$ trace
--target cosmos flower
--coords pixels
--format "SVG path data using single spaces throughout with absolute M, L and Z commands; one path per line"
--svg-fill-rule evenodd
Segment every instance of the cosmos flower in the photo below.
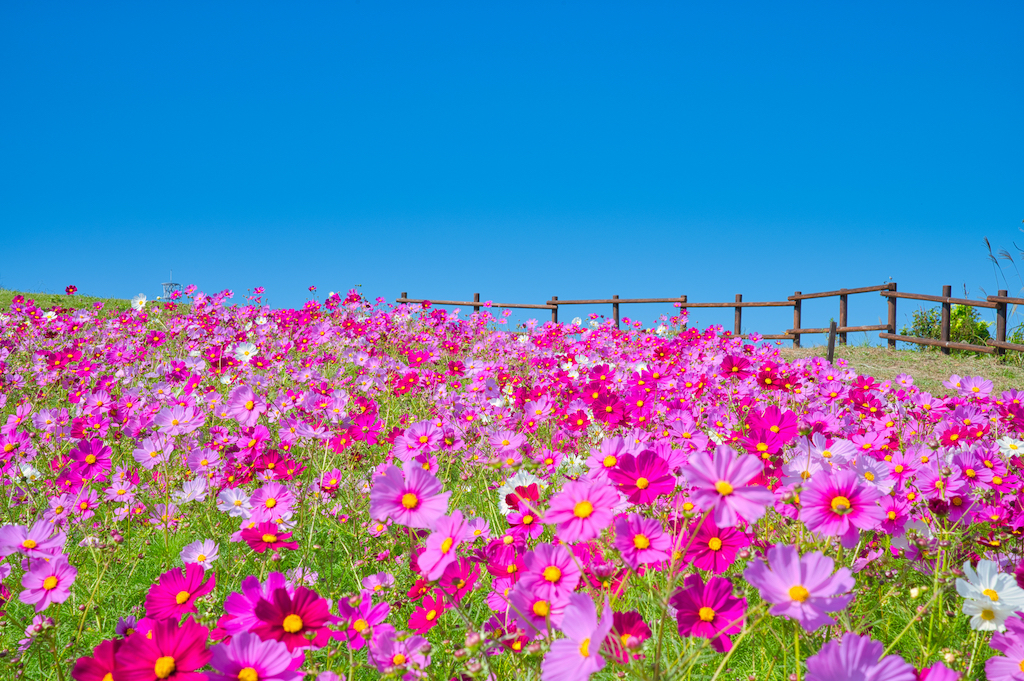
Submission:
M 839 641 L 833 640 L 826 643 L 817 653 L 806 660 L 807 672 L 804 678 L 808 681 L 860 681 L 870 679 L 874 681 L 916 681 L 917 676 L 913 667 L 896 654 L 883 657 L 884 645 L 867 637 L 848 632 Z
M 323 647 L 328 639 L 329 631 L 326 627 L 327 623 L 338 621 L 329 612 L 327 601 L 316 592 L 305 587 L 297 587 L 292 595 L 284 588 L 276 588 L 269 599 L 263 598 L 256 604 L 255 615 L 261 622 L 251 630 L 264 639 L 272 639 L 285 642 L 289 651 L 308 646 Z M 312 640 L 306 635 L 313 635 Z
M 213 647 L 211 651 L 210 667 L 218 671 L 208 674 L 208 681 L 298 681 L 302 676 L 291 668 L 293 664 L 293 656 L 285 644 L 272 639 L 264 640 L 254 634 L 242 632 L 228 641 Z
M 710 639 L 712 647 L 719 652 L 726 652 L 733 646 L 729 635 L 739 633 L 746 608 L 746 600 L 732 595 L 733 585 L 728 579 L 713 577 L 705 584 L 699 575 L 691 574 L 685 578 L 683 587 L 677 590 L 670 599 L 670 603 L 676 610 L 679 635 L 683 637 L 695 636 Z
M 567 637 L 553 641 L 541 665 L 541 681 L 584 681 L 590 678 L 592 674 L 604 668 L 606 662 L 599 652 L 613 624 L 612 610 L 606 600 L 599 620 L 593 600 L 587 594 L 573 594 L 569 599 L 562 622 L 562 632 Z
M 439 518 L 446 513 L 451 492 L 442 492 L 442 486 L 435 476 L 413 463 L 405 463 L 404 471 L 392 465 L 388 467 L 382 476 L 375 477 L 373 487 L 370 493 L 370 517 L 379 520 L 385 520 L 389 518 L 396 523 L 412 528 L 431 529 Z
M 637 456 L 629 453 L 622 454 L 615 468 L 608 471 L 608 476 L 621 492 L 626 495 L 631 504 L 648 504 L 653 502 L 659 495 L 671 493 L 675 486 L 675 479 L 669 472 L 668 464 L 652 450 L 645 450 Z
M 827 476 L 816 476 L 801 494 L 801 508 L 799 517 L 809 530 L 824 536 L 838 536 L 845 548 L 853 548 L 857 544 L 860 530 L 873 530 L 886 516 L 877 503 L 883 494 L 876 488 L 862 483 L 853 470 L 838 470 Z
M 77 576 L 77 569 L 69 564 L 67 557 L 62 555 L 51 558 L 31 560 L 28 571 L 22 576 L 21 583 L 24 588 L 19 594 L 19 599 L 24 603 L 35 605 L 35 612 L 42 612 L 52 603 L 62 603 L 70 597 L 70 589 Z
M 146 632 L 137 631 L 122 644 L 115 655 L 115 677 L 120 681 L 154 681 L 168 679 L 175 681 L 206 681 L 208 675 L 200 671 L 210 660 L 212 655 L 206 646 L 208 630 L 188 617 L 180 626 L 176 620 L 164 620 L 155 623 L 152 629 Z
M 705 515 L 695 531 L 686 555 L 686 560 L 692 562 L 697 568 L 719 574 L 725 572 L 733 563 L 739 550 L 749 545 L 750 541 L 744 533 L 732 527 L 719 528 L 711 515 Z
M 180 557 L 184 564 L 195 563 L 200 565 L 206 569 L 210 569 L 213 563 L 219 556 L 219 547 L 213 540 L 207 539 L 192 542 L 183 547 Z
M 567 482 L 561 491 L 552 498 L 544 520 L 546 524 L 556 524 L 556 535 L 563 541 L 571 543 L 596 538 L 602 530 L 610 525 L 613 517 L 613 509 L 619 504 L 619 496 L 613 487 L 605 482 L 580 480 Z
M 211 573 L 204 582 L 205 569 L 197 563 L 187 563 L 184 570 L 174 569 L 164 572 L 159 578 L 158 584 L 151 586 L 145 602 L 147 616 L 157 620 L 170 619 L 178 620 L 187 613 L 196 613 L 195 599 L 212 592 L 216 583 L 216 575 Z
M 808 631 L 815 631 L 823 626 L 835 624 L 835 620 L 825 613 L 836 612 L 846 607 L 853 599 L 853 595 L 842 595 L 853 589 L 854 581 L 849 569 L 841 568 L 833 574 L 834 561 L 819 552 L 808 553 L 801 557 L 794 546 L 778 544 L 768 549 L 767 555 L 771 568 L 760 557 L 751 562 L 743 573 L 748 583 L 758 589 L 762 599 L 773 604 L 769 614 L 788 617 L 797 621 Z
M 750 482 L 763 472 L 763 466 L 757 457 L 749 455 L 740 455 L 728 445 L 717 445 L 713 458 L 704 453 L 695 453 L 683 469 L 683 473 L 692 486 L 691 498 L 698 507 L 713 512 L 713 517 L 718 527 L 734 527 L 742 519 L 749 523 L 757 520 L 763 516 L 767 508 L 774 500 L 773 494 L 766 488 Z
M 614 545 L 619 551 L 626 564 L 635 571 L 643 565 L 656 563 L 666 560 L 670 557 L 671 537 L 665 533 L 661 524 L 657 519 L 645 518 L 636 514 L 616 518 L 615 523 L 616 536 Z
M 426 541 L 425 550 L 417 559 L 421 573 L 430 581 L 436 581 L 443 573 L 446 567 L 458 557 L 456 552 L 459 546 L 469 535 L 469 526 L 464 522 L 462 512 L 457 510 L 450 516 L 443 516 L 436 521 L 433 531 Z

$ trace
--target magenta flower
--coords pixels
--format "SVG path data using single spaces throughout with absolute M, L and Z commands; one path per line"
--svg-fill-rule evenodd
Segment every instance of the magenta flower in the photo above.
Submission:
M 808 681 L 857 681 L 868 679 L 875 681 L 916 681 L 915 668 L 896 655 L 890 655 L 880 659 L 884 651 L 883 643 L 871 640 L 869 636 L 862 636 L 852 633 L 845 633 L 840 641 L 833 640 L 826 643 L 817 654 L 808 658 L 806 662 L 807 673 L 804 678 Z
M 544 522 L 548 524 L 557 524 L 556 535 L 563 541 L 571 543 L 593 539 L 599 536 L 600 532 L 611 524 L 613 517 L 613 510 L 619 503 L 619 495 L 608 482 L 579 480 L 567 482 L 560 493 L 552 498 Z
M 679 634 L 683 637 L 696 636 L 710 639 L 712 647 L 719 652 L 727 652 L 733 645 L 728 635 L 739 633 L 746 608 L 746 600 L 732 595 L 732 584 L 727 578 L 711 577 L 706 585 L 699 575 L 691 574 L 686 577 L 683 588 L 678 589 L 670 599 L 670 604 L 675 608 Z
M 169 619 L 180 620 L 184 614 L 197 612 L 195 599 L 212 592 L 216 583 L 216 576 L 213 572 L 204 583 L 205 569 L 197 563 L 187 563 L 184 570 L 173 569 L 161 574 L 158 583 L 151 586 L 145 602 L 147 616 L 158 620 Z
M 546 632 L 549 626 L 559 628 L 562 624 L 564 613 L 569 601 L 570 593 L 562 591 L 551 591 L 550 595 L 537 593 L 520 582 L 516 585 L 508 599 L 509 609 L 522 629 L 532 634 Z
M 375 626 L 380 625 L 388 615 L 390 610 L 390 606 L 386 601 L 375 606 L 372 601 L 373 591 L 366 590 L 357 598 L 340 600 L 338 606 L 340 618 L 339 637 L 343 640 L 347 640 L 351 649 L 356 650 L 360 649 L 365 645 Z
M 390 518 L 396 523 L 412 528 L 431 529 L 440 517 L 446 514 L 450 492 L 442 492 L 442 485 L 435 476 L 414 463 L 405 463 L 404 472 L 393 465 L 388 467 L 382 476 L 375 477 L 374 485 L 370 493 L 370 514 L 373 519 L 384 520 Z
M 48 559 L 39 559 L 31 560 L 29 570 L 22 576 L 21 583 L 24 589 L 19 595 L 19 599 L 25 604 L 35 604 L 35 612 L 40 612 L 44 610 L 52 603 L 63 603 L 70 595 L 70 589 L 77 576 L 77 569 L 70 565 L 66 556 L 61 555 Z
M 400 637 L 391 624 L 381 624 L 375 631 L 369 647 L 368 660 L 375 665 L 379 673 L 384 674 L 409 671 L 412 676 L 403 674 L 401 678 L 415 678 L 421 675 L 415 673 L 429 666 L 431 660 L 428 653 L 429 643 L 424 637 L 416 635 Z
M 138 631 L 129 637 L 120 647 L 115 656 L 115 672 L 112 676 L 120 681 L 155 681 L 159 679 L 172 679 L 176 681 L 206 681 L 207 673 L 199 671 L 211 660 L 211 653 L 206 646 L 208 629 L 188 618 L 180 626 L 176 620 L 164 620 L 156 623 L 149 632 Z
M 16 552 L 20 553 L 31 559 L 48 557 L 61 553 L 66 541 L 66 535 L 62 532 L 58 532 L 52 536 L 53 526 L 47 519 L 38 520 L 30 529 L 20 525 L 6 525 L 0 528 L 0 559 Z
M 563 545 L 541 544 L 524 556 L 526 571 L 521 574 L 520 583 L 522 587 L 547 600 L 553 600 L 558 592 L 567 595 L 575 590 L 581 579 L 581 573 L 569 551 Z
M 749 545 L 750 541 L 746 535 L 738 530 L 730 527 L 720 528 L 715 524 L 713 517 L 706 515 L 694 535 L 685 559 L 692 562 L 697 568 L 719 574 L 724 572 L 732 565 L 739 550 Z
M 112 449 L 104 444 L 103 440 L 98 439 L 88 440 L 82 439 L 79 443 L 77 448 L 71 451 L 69 455 L 72 460 L 75 471 L 85 479 L 89 480 L 94 479 L 104 482 L 107 478 L 105 474 L 111 467 L 111 459 Z
M 652 450 L 645 450 L 635 457 L 628 453 L 622 455 L 616 467 L 608 472 L 608 476 L 621 492 L 627 495 L 629 502 L 636 504 L 649 504 L 660 495 L 671 493 L 675 487 L 675 478 L 670 474 L 667 462 Z
M 605 661 L 599 652 L 611 629 L 613 622 L 612 610 L 606 599 L 600 620 L 598 620 L 595 604 L 591 598 L 584 594 L 573 594 L 569 599 L 569 603 L 563 619 L 562 630 L 566 637 L 553 642 L 542 663 L 542 681 L 586 681 L 594 673 L 605 667 Z
M 751 524 L 763 516 L 767 508 L 774 500 L 773 493 L 763 486 L 747 484 L 764 470 L 759 458 L 749 455 L 740 455 L 728 445 L 718 445 L 715 450 L 714 459 L 703 453 L 694 453 L 689 460 L 688 465 L 683 467 L 683 473 L 694 489 L 691 494 L 692 501 L 699 508 L 711 511 L 718 527 L 734 527 L 742 519 Z
M 420 569 L 420 573 L 424 575 L 428 581 L 436 581 L 443 573 L 446 567 L 457 558 L 456 548 L 469 536 L 469 526 L 464 522 L 462 512 L 456 509 L 450 516 L 444 516 L 437 520 L 432 533 L 426 540 L 425 549 L 417 558 L 417 563 Z
M 657 519 L 644 518 L 636 514 L 616 518 L 615 523 L 616 538 L 614 544 L 629 567 L 635 571 L 642 565 L 656 563 L 669 559 L 671 546 L 671 537 L 665 533 L 661 524 Z
M 884 495 L 876 488 L 862 483 L 853 470 L 840 470 L 830 474 L 814 476 L 801 495 L 801 509 L 799 517 L 807 529 L 820 535 L 840 537 L 843 547 L 851 548 L 857 545 L 860 530 L 872 530 L 885 518 L 885 514 L 876 502 Z
M 251 630 L 262 622 L 255 613 L 256 605 L 263 599 L 270 600 L 277 589 L 288 588 L 285 577 L 281 572 L 273 572 L 268 575 L 265 583 L 261 583 L 256 576 L 248 576 L 241 581 L 241 592 L 233 592 L 228 595 L 224 602 L 225 613 L 218 622 L 218 626 L 224 629 L 228 635 L 235 635 L 241 632 Z
M 283 643 L 272 639 L 262 640 L 259 636 L 243 631 L 226 642 L 213 647 L 210 664 L 217 672 L 208 673 L 208 681 L 238 681 L 251 679 L 261 681 L 298 681 L 302 676 L 291 668 L 294 660 L 287 646 Z
M 852 599 L 853 595 L 841 595 L 851 590 L 855 583 L 850 570 L 844 567 L 833 573 L 834 561 L 819 552 L 808 553 L 801 557 L 794 546 L 779 544 L 768 549 L 767 555 L 771 568 L 761 559 L 752 560 L 744 572 L 744 576 L 751 585 L 758 589 L 762 599 L 774 605 L 769 612 L 775 616 L 784 616 L 798 621 L 805 630 L 814 631 L 825 625 L 835 624 L 835 620 L 825 613 L 836 612 L 846 607 Z

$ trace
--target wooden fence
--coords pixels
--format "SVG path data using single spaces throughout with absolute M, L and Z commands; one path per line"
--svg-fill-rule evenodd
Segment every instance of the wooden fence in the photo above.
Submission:
M 535 309 L 551 310 L 551 321 L 558 322 L 559 307 L 575 305 L 611 305 L 613 322 L 618 329 L 620 324 L 620 305 L 631 304 L 671 303 L 680 308 L 734 308 L 734 335 L 741 336 L 742 309 L 753 307 L 793 307 L 793 327 L 780 334 L 764 334 L 763 339 L 792 340 L 794 348 L 801 347 L 801 335 L 828 334 L 831 327 L 811 328 L 802 326 L 802 300 L 839 297 L 837 333 L 840 344 L 847 344 L 847 333 L 879 331 L 879 337 L 888 340 L 888 348 L 895 349 L 897 342 L 940 347 L 943 354 L 949 354 L 951 350 L 962 350 L 1002 355 L 1007 350 L 1024 351 L 1024 345 L 1006 342 L 1006 322 L 1008 305 L 1024 305 L 1024 298 L 1007 297 L 1007 290 L 998 290 L 998 295 L 979 300 L 951 297 L 951 286 L 944 286 L 942 296 L 900 292 L 895 282 L 887 284 L 807 294 L 797 291 L 784 301 L 743 301 L 743 294 L 736 294 L 733 302 L 690 302 L 685 294 L 674 298 L 620 298 L 618 294 L 606 299 L 562 300 L 555 295 L 543 304 L 489 303 L 494 308 Z M 996 310 L 996 328 L 995 339 L 990 339 L 983 345 L 953 342 L 949 340 L 952 305 L 965 305 Z M 899 298 L 941 303 L 940 339 L 900 335 L 896 333 L 897 302 Z M 887 324 L 848 326 L 848 299 L 851 295 L 878 292 L 887 302 Z M 472 306 L 476 313 L 483 307 L 479 293 L 475 293 L 472 301 L 430 300 L 432 304 L 451 306 Z M 410 299 L 404 291 L 395 303 L 420 304 L 428 299 Z

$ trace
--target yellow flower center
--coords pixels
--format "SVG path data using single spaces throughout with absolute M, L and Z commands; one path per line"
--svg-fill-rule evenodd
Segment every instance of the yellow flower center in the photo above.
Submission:
M 718 493 L 724 496 L 726 496 L 732 493 L 734 489 L 732 485 L 728 482 L 724 480 L 720 480 L 715 484 L 715 488 Z
M 573 512 L 575 517 L 583 519 L 590 517 L 594 509 L 593 504 L 589 501 L 585 500 L 575 504 Z
M 545 580 L 552 583 L 557 582 L 561 578 L 562 574 L 561 570 L 556 566 L 551 565 L 545 568 L 543 572 L 543 576 Z
M 720 551 L 723 545 L 722 540 L 718 537 L 712 537 L 708 543 L 709 548 L 714 551 Z
M 177 593 L 175 599 L 176 603 L 180 605 L 185 603 L 189 600 L 190 596 L 189 592 L 184 590 Z
M 641 477 L 636 480 L 636 487 L 642 490 L 647 488 L 649 486 L 649 482 L 645 477 Z
M 239 681 L 259 681 L 259 677 L 258 673 L 255 668 L 251 667 L 246 667 L 239 671 L 238 676 Z
M 995 614 L 993 610 L 987 609 L 983 609 L 980 614 L 981 618 L 986 621 L 990 621 L 995 619 Z
M 875 475 L 870 471 L 865 472 L 865 479 L 869 481 L 873 481 L 875 479 Z
M 585 638 L 579 647 L 580 654 L 584 657 L 589 657 L 589 650 L 590 638 Z
M 400 653 L 395 655 L 392 659 L 393 666 L 404 665 L 406 661 L 405 655 Z
M 415 508 L 418 506 L 419 502 L 417 495 L 413 493 L 407 493 L 402 496 L 401 501 L 403 507 L 410 510 Z
M 175 671 L 176 667 L 174 658 L 170 656 L 164 656 L 157 659 L 154 666 L 154 673 L 157 678 L 162 679 L 166 679 Z
M 246 410 L 252 410 L 254 407 L 254 401 L 250 400 L 244 404 Z
M 614 456 L 608 455 L 603 459 L 603 463 L 604 467 L 608 468 L 616 466 L 617 461 Z
M 443 554 L 448 553 L 451 549 L 454 540 L 450 537 L 446 537 L 442 543 L 440 549 Z
M 701 620 L 705 622 L 710 622 L 714 620 L 715 616 L 715 611 L 711 608 L 706 606 L 699 608 L 698 615 Z
M 52 575 L 46 578 L 43 583 L 43 588 L 46 590 L 52 590 L 58 586 L 58 578 Z
M 843 496 L 836 496 L 831 501 L 831 509 L 838 514 L 843 514 L 848 513 L 851 507 L 851 503 L 849 499 Z
M 650 544 L 650 540 L 646 536 L 642 534 L 636 534 L 633 541 L 635 548 L 640 549 L 645 549 L 649 548 Z
M 427 613 L 426 618 L 429 621 L 433 621 L 437 616 L 437 611 L 432 609 Z
M 535 615 L 539 617 L 547 617 L 550 612 L 550 605 L 545 601 L 541 600 L 534 603 L 532 607 L 532 610 Z
M 797 585 L 789 588 L 789 595 L 792 600 L 799 602 L 805 602 L 810 596 L 810 592 L 803 585 Z
M 894 471 L 897 473 L 902 473 L 905 469 L 903 465 L 902 464 L 898 464 L 894 467 Z
M 31 539 L 27 539 L 22 543 L 22 547 L 27 550 L 33 549 L 37 547 L 37 543 Z
M 981 592 L 987 596 L 993 601 L 998 601 L 999 597 L 998 593 L 992 589 L 986 589 Z
M 272 498 L 268 498 L 265 502 L 265 506 L 268 508 L 274 508 L 277 504 L 277 503 L 276 499 Z
M 90 465 L 96 463 L 96 456 L 92 454 L 90 454 L 85 457 L 85 462 Z
M 277 537 L 275 534 L 267 533 L 262 536 L 262 541 L 266 543 L 274 543 L 277 541 Z
M 303 621 L 300 616 L 294 614 L 290 614 L 285 617 L 282 623 L 282 628 L 289 633 L 296 633 L 302 630 L 304 625 Z

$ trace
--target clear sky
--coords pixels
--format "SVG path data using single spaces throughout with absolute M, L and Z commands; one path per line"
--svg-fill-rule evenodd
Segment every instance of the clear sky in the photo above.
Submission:
M 897 281 L 901 290 L 939 294 L 943 283 L 975 296 L 1024 286 L 1015 274 L 998 284 L 981 239 L 1012 250 L 1024 241 L 1024 3 L 940 3 L 374 2 L 22 3 L 0 2 L 0 287 L 56 291 L 73 282 L 85 293 L 106 296 L 157 295 L 167 277 L 211 291 L 265 286 L 275 306 L 301 305 L 311 284 L 326 292 L 360 284 L 366 295 L 491 299 L 502 302 L 542 302 L 548 298 L 688 295 L 691 300 L 780 300 L 798 288 L 806 292 Z M 874 294 L 851 302 L 851 323 L 877 323 L 885 304 Z M 777 332 L 786 319 L 751 312 L 747 329 Z M 805 325 L 826 325 L 835 301 L 805 310 Z M 650 320 L 656 310 L 633 308 L 622 313 Z M 729 321 L 705 313 L 701 322 Z

